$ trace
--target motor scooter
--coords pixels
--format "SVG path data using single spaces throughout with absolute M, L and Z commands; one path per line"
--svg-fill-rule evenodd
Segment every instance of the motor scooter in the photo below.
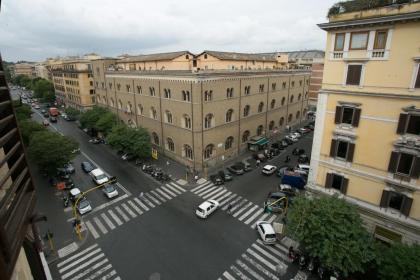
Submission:
M 63 204 L 66 209 L 69 205 L 70 200 L 68 196 L 63 196 Z

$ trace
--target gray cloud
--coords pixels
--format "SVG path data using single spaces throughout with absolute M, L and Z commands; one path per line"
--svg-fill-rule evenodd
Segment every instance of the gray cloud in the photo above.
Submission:
M 325 21 L 328 8 L 337 1 L 331 0 L 314 1 L 302 0 L 209 0 L 205 1 L 199 0 L 122 0 L 118 1 L 104 0 L 4 0 L 0 17 L 0 48 L 3 59 L 12 61 L 21 60 L 39 60 L 60 55 L 75 55 L 96 52 L 102 55 L 115 56 L 124 53 L 136 54 L 166 51 L 187 50 L 198 52 L 206 49 L 245 52 L 262 52 L 325 48 L 325 33 L 315 25 Z

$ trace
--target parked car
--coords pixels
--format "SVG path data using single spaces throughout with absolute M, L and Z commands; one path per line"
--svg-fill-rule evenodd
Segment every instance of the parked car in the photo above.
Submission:
M 289 199 L 288 202 L 291 203 L 293 197 L 294 197 L 300 192 L 299 189 L 293 187 L 287 184 L 279 184 L 279 191 L 285 194 L 288 198 Z
M 56 123 L 57 122 L 57 118 L 52 116 L 49 118 L 49 121 L 52 123 Z
M 217 174 L 212 174 L 214 175 L 210 175 L 209 178 L 212 183 L 217 186 L 220 185 L 222 185 L 224 182 L 223 178 L 221 177 Z
M 90 202 L 86 199 L 82 199 L 81 202 L 80 200 L 77 206 L 77 209 L 80 215 L 83 215 L 93 210 L 92 209 Z
M 106 196 L 110 199 L 119 195 L 118 194 L 117 188 L 115 184 L 106 184 L 102 189 L 105 195 Z
M 71 189 L 69 193 L 70 195 L 70 200 L 74 202 L 74 203 L 78 200 L 80 201 L 83 197 L 83 195 L 79 188 L 74 188 L 72 189 Z
M 305 150 L 303 149 L 295 148 L 294 150 L 293 148 L 292 154 L 295 155 L 300 155 L 305 153 Z
M 279 140 L 279 145 L 281 150 L 282 150 L 288 147 L 289 143 L 285 140 L 281 140 L 280 142 Z
M 286 142 L 288 144 L 286 145 L 291 145 L 295 143 L 295 141 L 293 141 L 286 136 L 282 141 Z
M 310 168 L 310 166 L 306 164 L 299 164 L 294 168 L 294 172 L 298 173 L 305 176 L 308 176 Z
M 298 163 L 309 163 L 309 161 L 310 161 L 308 156 L 305 154 L 301 154 L 303 155 L 299 155 L 298 159 Z
M 137 157 L 133 154 L 131 153 L 126 153 L 120 157 L 124 160 L 129 161 L 133 160 Z
M 274 244 L 276 241 L 276 235 L 273 227 L 269 222 L 263 221 L 257 221 L 256 224 L 256 229 L 261 239 L 264 244 Z
M 267 197 L 266 201 L 264 203 L 264 210 L 271 212 L 277 213 L 282 212 L 286 209 L 287 205 L 287 201 L 288 199 L 286 194 L 282 192 L 270 192 Z
M 198 206 L 196 210 L 196 215 L 201 218 L 205 219 L 206 218 L 215 211 L 216 211 L 220 203 L 214 200 L 207 200 Z
M 242 169 L 246 172 L 248 172 L 252 170 L 252 168 L 250 164 L 247 161 L 243 160 L 245 161 L 237 162 L 236 165 L 237 165 L 241 167 L 242 167 Z
M 62 113 L 60 114 L 63 119 L 67 120 L 68 116 L 66 113 Z
M 293 133 L 294 134 L 290 134 L 285 137 L 287 139 L 291 140 L 293 142 L 298 142 L 298 140 L 299 140 L 297 136 Z
M 59 175 L 64 175 L 71 174 L 75 173 L 75 169 L 72 165 L 71 163 L 69 163 L 65 164 L 62 168 L 58 168 L 57 171 Z
M 298 130 L 296 131 L 291 133 L 291 134 L 296 136 L 298 139 L 302 137 L 302 135 Z
M 307 134 L 307 133 L 311 132 L 311 129 L 304 127 L 303 127 L 299 129 L 299 132 L 303 134 Z
M 262 169 L 261 171 L 263 173 L 261 174 L 270 175 L 274 174 L 277 169 L 277 167 L 272 165 L 265 165 Z
M 95 169 L 96 167 L 89 162 L 86 161 L 81 163 L 81 167 L 84 172 L 88 173 Z
M 49 118 L 49 116 L 48 112 L 44 112 L 46 113 L 43 113 L 43 117 L 45 118 Z
M 289 166 L 281 166 L 283 167 L 279 167 L 276 174 L 278 177 L 282 177 L 286 171 L 293 171 L 293 168 Z
M 48 112 L 44 109 L 42 109 L 41 112 L 43 114 L 47 113 Z
M 234 165 L 229 166 L 227 169 L 234 174 L 239 175 L 245 174 L 244 173 L 244 171 L 241 165 L 234 164 Z
M 34 106 L 35 109 L 39 110 L 40 108 L 40 106 L 36 104 Z
M 98 185 L 104 184 L 105 183 L 109 181 L 109 179 L 101 169 L 97 168 L 96 168 L 89 173 L 93 181 Z
M 226 182 L 229 181 L 233 180 L 233 178 L 232 174 L 226 171 L 222 170 L 221 169 L 218 173 L 218 174 L 222 179 L 222 180 Z
M 104 140 L 103 139 L 98 137 L 93 137 L 95 138 L 91 138 L 88 142 L 90 143 L 97 144 L 104 143 Z
M 43 120 L 42 123 L 44 126 L 49 126 L 49 124 L 48 120 Z
M 263 153 L 255 153 L 253 156 L 255 160 L 260 160 L 260 162 L 264 162 L 268 160 L 267 159 Z

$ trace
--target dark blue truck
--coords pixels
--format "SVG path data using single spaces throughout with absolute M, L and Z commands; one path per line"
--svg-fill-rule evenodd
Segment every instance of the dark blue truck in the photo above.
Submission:
M 286 184 L 298 189 L 303 190 L 306 184 L 306 182 L 304 178 L 298 173 L 297 173 L 290 171 L 285 171 L 285 172 L 281 179 L 281 184 Z

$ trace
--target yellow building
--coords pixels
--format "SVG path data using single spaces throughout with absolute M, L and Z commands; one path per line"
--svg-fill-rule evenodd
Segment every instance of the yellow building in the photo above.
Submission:
M 16 63 L 14 66 L 14 72 L 13 70 L 14 76 L 22 75 L 27 76 L 31 78 L 35 77 L 35 65 L 31 63 L 21 62 L 23 63 Z
M 383 5 L 376 7 L 363 7 L 368 1 L 351 1 L 335 5 L 330 11 L 328 23 L 319 24 L 320 28 L 327 31 L 327 41 L 322 88 L 318 96 L 317 116 L 308 186 L 313 192 L 330 195 L 337 194 L 358 207 L 367 227 L 377 239 L 387 242 L 400 240 L 407 243 L 420 242 L 420 74 L 419 70 L 420 56 L 420 4 L 417 0 L 406 4 L 397 4 Z

